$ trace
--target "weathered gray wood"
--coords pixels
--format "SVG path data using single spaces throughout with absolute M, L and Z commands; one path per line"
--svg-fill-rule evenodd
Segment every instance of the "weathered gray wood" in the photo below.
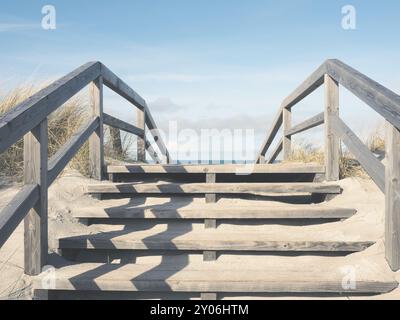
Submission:
M 217 293 L 201 293 L 201 300 L 208 301 L 213 301 L 217 300 Z
M 400 128 L 400 96 L 361 73 L 342 62 L 338 60 L 328 60 L 326 64 L 327 70 L 330 76 L 371 107 L 391 123 L 398 128 Z
M 94 133 L 90 136 L 89 141 L 89 168 L 91 177 L 98 180 L 102 180 L 103 176 L 104 156 L 103 115 L 103 79 L 104 78 L 100 77 L 91 83 L 90 88 L 90 100 L 92 111 L 93 116 L 99 118 L 98 126 Z
M 176 203 L 176 207 L 162 206 L 160 205 L 156 206 L 132 207 L 127 201 L 126 205 L 109 203 L 105 202 L 96 206 L 81 207 L 77 210 L 73 210 L 73 217 L 81 219 L 139 219 L 143 218 L 148 219 L 209 219 L 213 220 L 218 219 L 344 219 L 349 218 L 356 213 L 356 209 L 331 207 L 324 205 L 302 205 L 274 206 L 262 205 L 254 207 L 239 205 L 230 208 L 206 205 L 206 207 L 202 207 L 186 208 Z
M 284 100 L 281 106 L 283 108 L 290 108 L 305 98 L 321 86 L 324 82 L 324 75 L 326 72 L 326 61 L 312 74 L 295 90 Z
M 216 174 L 214 173 L 207 173 L 206 176 L 206 183 L 210 183 L 215 184 L 216 182 Z M 216 198 L 216 194 L 211 194 L 209 193 L 205 195 L 206 203 L 215 203 L 217 199 Z
M 146 160 L 146 148 L 145 127 L 145 123 L 146 115 L 145 110 L 141 110 L 139 109 L 137 110 L 137 114 L 136 123 L 137 127 L 143 131 L 143 134 L 137 136 L 137 161 L 140 162 L 145 162 Z
M 278 113 L 273 122 L 271 128 L 266 137 L 265 140 L 262 145 L 257 157 L 257 163 L 261 163 L 262 159 L 265 159 L 265 156 L 269 148 L 274 140 L 277 133 L 281 127 L 283 122 L 283 115 L 282 108 L 278 109 Z
M 161 134 L 153 118 L 149 109 L 146 104 L 145 112 L 146 116 L 145 121 L 148 128 L 158 146 L 160 150 L 161 155 L 165 158 L 165 163 L 169 164 L 172 160 L 168 150 L 162 139 Z
M 269 158 L 268 158 L 266 162 L 269 164 L 272 164 L 278 157 L 282 151 L 283 149 L 283 138 L 281 138 L 275 148 L 272 152 Z
M 57 270 L 54 290 L 75 290 L 94 291 L 100 294 L 105 291 L 134 292 L 138 291 L 161 292 L 169 292 L 173 291 L 182 292 L 234 292 L 241 293 L 245 292 L 306 293 L 378 293 L 389 292 L 398 287 L 395 276 L 391 274 L 383 264 L 369 258 L 350 261 L 344 258 L 332 257 L 311 257 L 305 261 L 303 257 L 290 257 L 274 256 L 260 257 L 250 256 L 244 260 L 240 258 L 220 257 L 217 263 L 205 263 L 197 260 L 193 263 L 185 263 L 185 268 L 174 259 L 168 264 L 164 263 L 160 264 L 159 260 L 147 265 L 141 264 L 127 264 L 121 265 L 96 263 L 88 264 L 76 264 L 65 266 Z M 357 272 L 354 285 L 347 289 L 343 285 L 343 269 L 350 264 Z M 43 288 L 42 276 L 34 279 L 33 285 L 35 289 Z
M 308 130 L 310 129 L 318 126 L 324 124 L 324 112 L 323 112 L 319 114 L 309 119 L 308 119 L 297 125 L 292 127 L 291 129 L 287 131 L 286 135 L 288 136 L 292 136 Z
M 39 188 L 39 198 L 27 215 L 24 220 L 24 250 L 25 274 L 30 275 L 38 275 L 41 271 L 42 267 L 46 264 L 48 252 L 48 187 L 47 183 L 48 145 L 48 136 L 47 117 L 40 124 L 24 137 L 24 183 L 30 185 L 37 184 Z
M 385 193 L 385 168 L 383 164 L 376 158 L 368 148 L 343 121 L 339 118 L 332 117 L 331 120 L 332 128 L 335 134 L 342 140 L 349 150 L 356 158 L 360 163 L 361 165 L 374 181 L 381 190 Z
M 0 117 L 0 153 L 4 152 L 8 147 L 15 143 L 27 133 L 38 125 L 46 117 L 93 80 L 99 76 L 100 72 L 100 63 L 96 62 L 91 62 L 84 65 L 46 87 Z
M 104 84 L 105 85 L 140 109 L 143 110 L 145 109 L 145 100 L 137 93 L 132 89 L 122 80 L 111 71 L 104 65 L 101 65 Z
M 215 251 L 204 251 L 203 254 L 203 261 L 208 262 L 216 261 L 217 259 L 217 252 Z
M 146 138 L 145 143 L 145 147 L 148 153 L 152 159 L 156 164 L 160 164 L 161 163 L 161 159 L 159 158 L 157 153 L 152 146 L 152 145 Z
M 291 137 L 286 134 L 291 130 L 292 122 L 292 118 L 291 109 L 289 108 L 284 108 L 283 111 L 283 138 L 282 142 L 283 142 L 282 146 L 283 154 L 283 160 L 289 160 L 291 156 L 292 152 L 291 144 Z
M 216 229 L 217 227 L 217 220 L 215 219 L 205 219 L 204 226 L 205 224 L 205 229 Z M 203 209 L 206 210 L 208 209 Z
M 317 183 L 217 183 L 213 184 L 209 183 L 139 183 L 104 183 L 95 185 L 88 185 L 86 189 L 88 193 L 146 193 L 163 194 L 161 193 L 171 194 L 192 193 L 196 194 L 219 193 L 228 193 L 232 194 L 243 193 L 255 193 L 253 194 L 266 193 L 278 194 L 287 193 L 331 193 L 336 194 L 341 192 L 340 186 L 331 184 Z
M 168 165 L 136 164 L 130 165 L 111 165 L 106 167 L 107 173 L 183 173 L 193 174 L 200 173 L 214 173 L 218 174 L 225 173 L 235 174 L 241 171 L 244 166 L 239 164 L 208 165 L 199 165 L 195 164 L 191 165 Z M 251 173 L 255 173 L 259 174 L 266 173 L 275 173 L 290 174 L 301 173 L 320 174 L 325 173 L 325 167 L 317 164 L 304 164 L 288 163 L 286 164 L 257 164 L 252 166 Z
M 139 136 L 143 137 L 144 136 L 144 132 L 143 127 L 141 128 L 132 125 L 124 121 L 118 119 L 108 114 L 104 113 L 103 114 L 103 123 L 112 127 L 117 128 L 126 132 Z
M 386 137 L 385 141 L 386 145 L 386 171 L 385 206 L 386 210 L 385 223 L 385 242 L 386 258 L 392 270 L 397 271 L 400 269 L 400 131 L 388 122 L 386 124 Z
M 36 203 L 39 198 L 39 187 L 36 183 L 36 185 L 24 185 L 20 191 L 13 198 L 3 209 L 0 213 L 0 248 L 1 248 L 28 213 L 33 207 Z
M 119 236 L 113 233 L 101 232 L 88 235 L 75 235 L 71 237 L 63 237 L 58 239 L 57 248 L 62 249 L 91 249 L 106 250 L 110 249 L 121 250 L 159 250 L 210 251 L 224 251 L 283 252 L 295 251 L 302 252 L 360 252 L 376 243 L 373 241 L 356 241 L 352 240 L 334 241 L 318 241 L 307 238 L 303 240 L 289 240 L 283 235 L 271 239 L 272 235 L 264 235 L 260 233 L 242 232 L 235 233 L 231 232 L 211 233 L 184 233 L 180 235 L 175 232 L 161 232 L 151 231 L 124 233 Z
M 339 116 L 339 84 L 333 79 L 329 75 L 325 75 L 325 156 L 326 178 L 327 181 L 339 181 L 340 148 L 340 143 L 339 138 L 332 129 L 331 118 Z
M 90 137 L 94 131 L 98 128 L 99 124 L 99 117 L 96 117 L 80 128 L 77 133 L 73 134 L 69 141 L 62 147 L 59 150 L 49 161 L 48 168 L 48 185 L 51 185 L 57 177 L 62 171 L 68 163 L 75 155 L 82 146 Z

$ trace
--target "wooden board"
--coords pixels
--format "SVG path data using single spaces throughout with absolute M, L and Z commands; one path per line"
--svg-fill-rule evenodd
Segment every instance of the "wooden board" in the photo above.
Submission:
M 127 218 L 132 219 L 136 218 L 157 219 L 253 219 L 345 219 L 351 217 L 356 213 L 356 209 L 328 207 L 320 205 L 316 206 L 307 205 L 271 207 L 265 206 L 256 207 L 242 206 L 223 207 L 207 205 L 203 207 L 183 208 L 172 208 L 165 205 L 157 205 L 153 208 L 149 207 L 133 207 L 128 204 L 124 206 L 109 207 L 102 203 L 96 206 L 81 207 L 72 212 L 75 218 L 101 218 L 122 219 Z
M 89 185 L 86 188 L 87 193 L 118 193 L 135 194 L 139 193 L 156 194 L 206 194 L 211 193 L 234 194 L 246 193 L 251 194 L 279 194 L 302 193 L 331 194 L 337 194 L 341 193 L 341 189 L 338 185 L 319 183 L 214 183 L 151 183 L 101 183 L 103 184 Z
M 194 262 L 175 258 L 170 263 L 128 264 L 103 264 L 95 263 L 77 264 L 63 267 L 57 270 L 53 290 L 117 291 L 178 292 L 241 292 L 264 293 L 380 293 L 389 292 L 397 288 L 398 284 L 393 275 L 388 272 L 382 261 L 377 262 L 370 259 L 355 261 L 340 257 L 279 257 L 275 256 L 263 257 L 246 256 L 237 258 L 221 257 L 215 262 L 210 263 Z M 354 286 L 343 286 L 343 279 L 350 264 L 357 271 Z M 48 282 L 42 281 L 42 277 L 36 277 L 33 282 L 34 289 L 48 289 L 41 287 Z
M 321 113 L 296 125 L 291 128 L 286 134 L 287 135 L 292 136 L 308 130 L 310 129 L 318 126 L 324 124 L 324 112 Z
M 279 164 L 256 164 L 258 165 L 251 164 L 247 165 L 229 164 L 223 165 L 121 165 L 107 166 L 106 171 L 109 173 L 194 173 L 228 173 L 242 175 L 254 173 L 260 174 L 263 173 L 286 173 L 291 174 L 300 173 L 321 174 L 325 172 L 324 166 L 313 164 L 287 164 L 283 165 Z

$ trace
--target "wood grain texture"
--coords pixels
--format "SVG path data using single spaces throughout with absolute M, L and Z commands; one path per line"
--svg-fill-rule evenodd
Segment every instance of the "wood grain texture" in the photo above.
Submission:
M 110 264 L 90 263 L 66 266 L 57 270 L 55 285 L 55 290 L 84 290 L 101 292 L 106 291 L 195 292 L 218 292 L 301 293 L 378 293 L 389 292 L 398 287 L 398 283 L 393 275 L 389 276 L 386 269 L 382 264 L 371 259 L 363 259 L 359 261 L 330 257 L 312 257 L 306 260 L 299 257 L 287 257 L 271 256 L 263 258 L 251 256 L 242 258 L 221 257 L 214 263 L 205 263 L 201 261 L 189 263 L 177 263 L 177 259 L 168 263 L 134 264 Z M 350 265 L 358 271 L 354 288 L 344 288 L 343 283 L 343 270 Z M 37 277 L 32 285 L 36 289 L 42 288 L 42 277 Z
M 217 199 L 215 193 L 207 193 L 205 196 L 206 203 L 215 203 Z M 216 174 L 214 173 L 207 173 L 206 176 L 206 183 L 215 184 L 216 182 Z
M 332 128 L 332 118 L 339 116 L 339 84 L 333 79 L 329 75 L 325 75 L 325 157 L 326 179 L 328 181 L 338 181 L 339 179 L 340 148 L 340 144 L 339 137 L 337 136 Z
M 385 242 L 386 258 L 392 270 L 397 271 L 400 269 L 400 131 L 388 122 L 386 124 L 386 137 L 385 141 L 386 147 L 386 179 L 385 196 L 386 206 L 385 229 Z
M 88 185 L 86 189 L 88 193 L 123 193 L 132 194 L 139 193 L 170 194 L 181 194 L 185 193 L 196 194 L 219 193 L 235 194 L 242 193 L 249 193 L 253 194 L 266 193 L 278 194 L 287 193 L 318 193 L 337 194 L 341 192 L 340 186 L 331 184 L 317 183 L 214 183 L 216 184 L 208 183 L 137 183 L 104 183 L 95 185 Z
M 89 166 L 90 176 L 95 179 L 99 180 L 103 180 L 104 153 L 104 143 L 103 120 L 103 79 L 104 78 L 100 77 L 91 83 L 89 90 L 90 97 L 90 101 L 92 112 L 93 117 L 98 117 L 99 119 L 98 127 L 90 137 L 89 140 Z
M 288 132 L 291 130 L 292 124 L 292 116 L 291 109 L 289 108 L 283 108 L 283 137 L 282 144 L 283 156 L 283 160 L 289 160 L 291 156 L 292 152 L 292 147 L 291 136 L 287 135 L 287 131 Z
M 20 191 L 13 198 L 3 209 L 0 213 L 0 248 L 1 248 L 18 226 L 20 223 L 37 202 L 39 199 L 39 187 L 36 183 L 36 185 L 24 185 Z
M 261 163 L 261 160 L 264 159 L 266 154 L 275 138 L 277 133 L 281 127 L 283 122 L 283 113 L 282 108 L 280 108 L 272 124 L 271 128 L 266 137 L 261 147 L 256 160 L 256 163 Z
M 143 128 L 140 128 L 130 124 L 126 122 L 116 118 L 104 112 L 103 117 L 103 121 L 105 125 L 109 125 L 110 126 L 132 134 L 143 137 L 145 133 L 144 132 Z
M 146 150 L 145 125 L 145 121 L 146 115 L 145 110 L 142 110 L 138 109 L 136 115 L 137 113 L 136 120 L 136 126 L 143 132 L 142 135 L 138 135 L 137 138 L 137 161 L 140 162 L 145 162 L 146 160 Z
M 281 153 L 283 149 L 283 138 L 281 138 L 278 142 L 275 148 L 271 153 L 271 154 L 266 161 L 268 164 L 272 164 L 278 157 Z
M 62 171 L 83 145 L 97 129 L 99 126 L 100 121 L 99 117 L 96 117 L 80 128 L 77 133 L 73 134 L 68 142 L 58 150 L 58 152 L 52 156 L 48 163 L 48 185 L 50 186 Z
M 296 125 L 286 132 L 287 137 L 288 136 L 292 136 L 301 133 L 310 129 L 318 126 L 324 124 L 324 112 L 321 113 Z
M 24 137 L 24 183 L 28 185 L 36 184 L 39 188 L 39 198 L 24 219 L 24 264 L 25 274 L 30 275 L 36 275 L 40 274 L 42 267 L 46 264 L 48 252 L 48 195 L 47 174 L 48 152 L 48 135 L 47 118 Z
M 88 84 L 99 76 L 101 71 L 99 62 L 90 62 L 82 66 L 43 89 L 18 105 L 0 117 L 0 153 L 4 152 L 8 147 L 15 143 L 27 133 L 41 123 L 46 117 Z
M 247 166 L 236 164 L 212 165 L 199 165 L 195 164 L 191 165 L 154 165 L 150 164 L 146 165 L 138 164 L 134 164 L 130 165 L 111 165 L 106 167 L 107 173 L 166 173 L 164 174 L 173 173 L 189 174 L 208 173 L 214 173 L 219 174 L 227 173 L 234 174 L 242 172 Z M 259 164 L 251 165 L 249 172 L 252 173 L 262 174 L 273 173 L 286 173 L 290 174 L 297 173 L 306 173 L 315 174 L 319 173 L 321 174 L 325 172 L 325 167 L 317 164 L 303 164 L 290 163 L 286 164 Z
M 132 207 L 128 202 L 126 205 L 120 204 L 114 206 L 112 203 L 108 204 L 105 200 L 103 203 L 96 206 L 86 206 L 73 211 L 74 218 L 89 219 L 168 219 L 271 219 L 346 219 L 356 214 L 356 210 L 351 208 L 342 208 L 323 205 L 314 205 L 280 206 L 276 207 L 267 205 L 256 207 L 257 208 L 247 206 L 239 205 L 231 207 L 215 206 L 208 205 L 200 207 L 180 207 L 177 203 L 177 207 L 165 205 L 158 205 L 153 207 L 150 205 L 143 207 Z
M 355 134 L 340 118 L 336 118 L 332 117 L 331 120 L 332 128 L 336 135 L 342 140 L 349 150 L 357 159 L 368 174 L 374 181 L 381 190 L 383 192 L 385 192 L 385 168 L 383 164 L 376 158 L 368 148 Z

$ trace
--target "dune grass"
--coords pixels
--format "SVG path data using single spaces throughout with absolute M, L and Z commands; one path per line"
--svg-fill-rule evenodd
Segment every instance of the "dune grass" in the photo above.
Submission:
M 48 133 L 49 145 L 48 147 L 49 157 L 55 154 L 71 137 L 83 125 L 87 123 L 90 114 L 89 101 L 86 92 L 81 92 L 72 98 L 54 112 L 48 118 Z M 0 176 L 6 177 L 15 181 L 21 181 L 23 177 L 23 138 L 7 149 L 4 153 L 0 154 Z M 24 85 L 16 88 L 0 96 L 0 116 L 4 114 L 31 96 L 39 90 L 45 85 L 35 86 Z M 117 159 L 123 161 L 129 161 L 128 150 L 133 141 L 132 137 L 128 135 L 123 135 L 123 151 L 117 154 L 112 147 L 112 140 L 110 139 L 109 128 L 105 126 L 105 157 L 111 159 Z M 71 161 L 68 167 L 76 169 L 84 175 L 87 176 L 89 172 L 88 162 L 89 152 L 88 142 L 86 142 Z

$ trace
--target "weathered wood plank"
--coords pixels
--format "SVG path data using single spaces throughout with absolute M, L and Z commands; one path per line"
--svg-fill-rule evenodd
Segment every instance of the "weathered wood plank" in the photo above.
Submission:
M 283 160 L 289 160 L 291 156 L 292 152 L 292 148 L 291 138 L 292 137 L 287 135 L 287 132 L 290 131 L 292 124 L 292 116 L 291 109 L 289 108 L 283 108 L 283 135 L 282 142 Z
M 185 208 L 171 208 L 167 206 L 160 206 L 132 207 L 128 202 L 125 206 L 120 204 L 116 206 L 101 206 L 101 204 L 95 207 L 91 206 L 83 207 L 73 211 L 74 218 L 89 219 L 139 219 L 143 218 L 148 219 L 344 219 L 349 218 L 357 213 L 355 209 L 347 208 L 328 207 L 324 205 L 318 205 L 280 206 L 276 207 L 272 206 L 260 206 L 256 208 L 247 206 L 239 205 L 231 208 L 210 206 L 205 207 Z
M 91 62 L 82 66 L 43 89 L 15 107 L 5 114 L 0 117 L 0 153 L 4 152 L 8 147 L 15 143 L 27 133 L 38 125 L 46 117 L 88 84 L 100 75 L 100 62 Z
M 400 128 L 400 96 L 373 80 L 342 62 L 338 60 L 328 60 L 326 64 L 327 71 L 329 75 L 351 92 L 371 107 L 391 123 L 398 128 Z
M 332 117 L 331 120 L 332 128 L 335 134 L 343 141 L 350 151 L 356 158 L 381 190 L 385 193 L 385 168 L 383 164 L 379 161 L 365 145 L 355 134 L 340 118 L 336 117 Z
M 244 165 L 238 164 L 208 165 L 151 165 L 133 164 L 131 165 L 111 165 L 106 167 L 107 173 L 183 173 L 193 174 L 198 173 L 228 173 L 235 174 L 239 172 L 243 169 Z M 301 164 L 289 163 L 287 164 L 257 164 L 253 165 L 251 172 L 256 174 L 269 173 L 285 173 L 289 174 L 298 173 L 319 173 L 321 174 L 325 172 L 325 167 L 317 164 Z
M 99 121 L 97 128 L 94 132 L 89 139 L 89 168 L 91 177 L 98 180 L 102 180 L 103 176 L 104 156 L 104 143 L 103 120 L 103 79 L 104 78 L 100 77 L 91 83 L 89 92 L 90 94 L 90 100 L 92 111 L 93 117 L 98 117 Z
M 145 183 L 104 183 L 95 185 L 88 185 L 86 189 L 88 193 L 137 193 L 172 194 L 191 193 L 196 194 L 219 193 L 229 193 L 233 194 L 242 193 L 270 193 L 274 194 L 289 193 L 321 193 L 336 194 L 341 192 L 340 186 L 330 184 L 318 183 L 217 183 L 213 184 L 209 183 Z
M 290 108 L 295 105 L 313 92 L 321 86 L 324 82 L 324 75 L 326 72 L 326 61 L 313 73 L 297 88 L 284 100 L 281 106 L 283 108 Z
M 145 142 L 145 146 L 148 153 L 152 159 L 156 164 L 160 164 L 161 163 L 161 159 L 159 158 L 157 153 L 152 146 L 152 145 L 146 138 Z
M 25 274 L 30 275 L 38 275 L 42 271 L 42 267 L 46 264 L 48 252 L 48 189 L 47 180 L 48 148 L 48 134 L 47 117 L 40 124 L 24 137 L 24 183 L 28 185 L 37 184 L 39 188 L 39 198 L 24 219 L 24 254 Z
M 36 203 L 39 198 L 39 185 L 25 185 L 9 203 L 3 209 L 0 213 L 0 248 L 1 248 L 28 213 L 33 207 Z
M 340 172 L 339 170 L 340 156 L 340 143 L 339 138 L 332 129 L 332 124 L 331 122 L 333 117 L 339 117 L 339 84 L 333 79 L 329 75 L 325 75 L 325 156 L 326 178 L 327 181 L 338 181 Z
M 165 161 L 166 164 L 171 163 L 172 160 L 168 150 L 165 144 L 162 139 L 161 134 L 153 118 L 149 109 L 146 103 L 145 113 L 146 111 L 146 116 L 145 120 L 146 124 L 156 143 L 159 149 L 161 154 Z
M 85 142 L 89 139 L 92 134 L 98 127 L 100 122 L 99 117 L 96 117 L 80 128 L 77 133 L 73 134 L 69 141 L 62 147 L 59 150 L 49 161 L 48 168 L 49 166 L 48 175 L 48 185 L 52 184 L 56 178 L 62 171 L 68 163 L 75 155 Z
M 144 132 L 143 128 L 140 128 L 132 125 L 124 121 L 118 119 L 108 114 L 104 113 L 103 116 L 103 123 L 112 127 L 117 128 L 126 132 L 139 136 L 143 137 L 144 136 Z
M 178 264 L 176 257 L 168 264 L 157 261 L 150 264 L 127 264 L 123 265 L 92 263 L 68 265 L 57 270 L 55 285 L 55 290 L 76 290 L 95 291 L 99 294 L 103 291 L 118 291 L 133 292 L 137 291 L 162 292 L 236 292 L 241 293 L 245 292 L 306 293 L 377 293 L 390 292 L 399 285 L 395 279 L 381 263 L 371 259 L 361 259 L 357 261 L 330 257 L 311 257 L 306 261 L 301 257 L 288 257 L 274 256 L 262 257 L 249 256 L 242 258 L 220 257 L 216 263 L 205 263 L 201 261 L 185 262 L 185 268 Z M 347 288 L 343 286 L 343 269 L 350 265 L 357 270 L 354 286 Z M 34 279 L 33 285 L 35 289 L 43 289 L 43 275 Z
M 269 158 L 268 158 L 266 162 L 269 164 L 272 164 L 277 158 L 282 151 L 283 149 L 283 138 L 281 138 L 278 143 L 274 150 L 272 152 Z
M 137 93 L 132 89 L 122 80 L 104 65 L 101 65 L 103 80 L 105 85 L 124 98 L 143 111 L 145 108 L 145 100 Z
M 283 122 L 283 112 L 281 107 L 278 111 L 278 113 L 273 122 L 271 128 L 266 137 L 261 147 L 257 157 L 257 163 L 261 163 L 261 160 L 264 159 L 266 154 L 269 149 L 269 148 L 274 140 L 277 133 L 281 127 Z
M 292 136 L 303 132 L 318 126 L 324 124 L 324 112 L 321 113 L 311 118 L 306 120 L 301 123 L 294 126 L 285 134 L 288 136 Z
M 207 173 L 206 176 L 206 183 L 216 184 L 216 174 L 214 173 Z M 205 195 L 206 203 L 215 203 L 216 201 L 216 194 L 211 194 L 209 193 Z
M 386 258 L 392 270 L 397 271 L 400 269 L 400 131 L 388 122 L 386 124 L 386 137 L 385 141 L 386 145 L 386 171 L 385 206 L 386 210 L 385 225 L 385 242 Z
M 145 162 L 146 160 L 146 147 L 145 126 L 145 122 L 146 116 L 145 109 L 143 110 L 138 109 L 137 111 L 136 124 L 138 128 L 142 130 L 142 135 L 138 135 L 137 138 L 137 161 L 140 162 Z

